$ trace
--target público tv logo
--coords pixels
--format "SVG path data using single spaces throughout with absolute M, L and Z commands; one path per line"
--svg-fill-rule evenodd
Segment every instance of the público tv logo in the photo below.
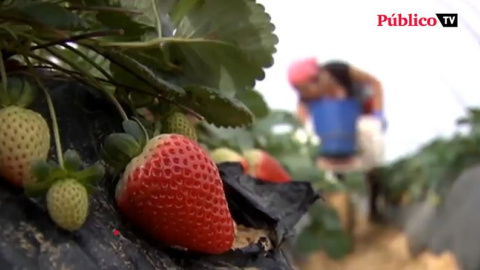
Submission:
M 439 24 L 443 27 L 458 27 L 458 13 L 435 13 L 436 17 L 426 17 L 418 16 L 418 14 L 414 14 L 410 13 L 405 15 L 401 14 L 395 14 L 395 13 L 390 16 L 383 14 L 378 14 L 377 17 L 378 22 L 376 26 L 385 27 L 383 26 L 398 27 L 431 27 L 435 26 Z

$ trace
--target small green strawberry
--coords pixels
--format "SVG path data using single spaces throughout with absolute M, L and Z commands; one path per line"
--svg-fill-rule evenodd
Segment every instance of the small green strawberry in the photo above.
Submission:
M 88 214 L 89 204 L 87 189 L 84 186 L 74 179 L 63 179 L 54 183 L 47 193 L 47 208 L 51 218 L 60 227 L 69 231 L 74 231 L 80 228 L 86 220 Z
M 163 129 L 163 133 L 170 133 L 183 135 L 195 141 L 197 141 L 197 136 L 196 131 L 189 118 L 185 115 L 181 113 L 177 112 L 175 112 L 167 117 Z
M 31 110 L 23 108 L 31 104 L 35 93 L 35 89 L 26 79 L 14 76 L 8 77 L 8 89 L 0 89 L 0 176 L 4 178 L 15 186 L 22 187 L 26 184 L 32 183 L 35 180 L 31 173 L 31 160 L 46 160 L 50 147 L 50 132 L 48 124 L 41 115 Z
M 48 212 L 51 218 L 59 227 L 68 231 L 74 231 L 79 229 L 85 222 L 88 216 L 89 204 L 89 199 L 88 194 L 95 190 L 93 184 L 97 181 L 103 178 L 105 171 L 103 166 L 98 163 L 92 166 L 82 168 L 82 162 L 79 155 L 74 150 L 67 150 L 64 155 L 63 167 L 58 165 L 54 162 L 38 161 L 33 162 L 33 168 L 32 172 L 37 181 L 31 184 L 25 186 L 25 192 L 28 197 L 37 197 L 46 194 L 46 199 Z

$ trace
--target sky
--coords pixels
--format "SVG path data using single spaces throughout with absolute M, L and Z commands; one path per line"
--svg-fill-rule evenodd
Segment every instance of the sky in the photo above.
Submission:
M 263 93 L 268 104 L 273 108 L 293 111 L 296 107 L 296 96 L 287 82 L 286 71 L 289 63 L 298 58 L 314 56 L 321 62 L 336 59 L 344 60 L 355 66 L 372 74 L 380 80 L 384 87 L 385 113 L 389 123 L 389 128 L 386 134 L 386 160 L 391 161 L 417 150 L 421 145 L 438 136 L 449 136 L 456 131 L 455 120 L 464 115 L 466 106 L 480 106 L 480 1 L 476 0 L 341 0 L 299 0 L 293 1 L 259 0 L 271 16 L 276 28 L 275 32 L 280 39 L 274 59 L 276 63 L 266 71 L 266 76 L 264 80 L 257 82 L 256 88 Z M 377 15 L 384 14 L 389 16 L 394 13 L 406 16 L 410 13 L 417 13 L 419 17 L 435 17 L 435 13 L 459 13 L 459 28 L 444 28 L 439 25 L 432 27 L 377 27 Z

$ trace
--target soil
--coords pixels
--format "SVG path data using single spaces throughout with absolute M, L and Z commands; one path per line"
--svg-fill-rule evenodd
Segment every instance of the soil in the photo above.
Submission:
M 355 219 L 356 221 L 354 233 L 355 244 L 354 251 L 348 256 L 341 260 L 330 259 L 324 252 L 315 253 L 309 256 L 303 263 L 299 263 L 299 269 L 304 270 L 383 270 L 387 269 L 392 270 L 460 270 L 454 256 L 450 253 L 443 253 L 440 257 L 429 252 L 424 252 L 415 257 L 410 255 L 408 247 L 407 236 L 401 231 L 389 225 L 373 225 L 367 222 L 364 214 L 357 214 Z M 341 208 L 337 200 L 335 207 L 341 213 L 345 213 L 347 210 Z

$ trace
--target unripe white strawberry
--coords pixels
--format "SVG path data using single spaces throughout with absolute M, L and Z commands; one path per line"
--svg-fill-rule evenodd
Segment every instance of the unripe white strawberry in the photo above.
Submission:
M 50 132 L 48 124 L 41 115 L 31 110 L 16 106 L 8 106 L 0 109 L 0 175 L 15 186 L 22 187 L 27 184 L 34 182 L 35 180 L 31 172 L 31 162 L 34 160 L 46 160 L 50 146 Z
M 177 112 L 176 112 L 167 117 L 166 121 L 165 122 L 164 133 L 171 133 L 178 134 L 186 136 L 192 140 L 197 141 L 197 136 L 195 128 L 189 118 L 185 115 L 181 113 Z
M 49 214 L 53 221 L 60 227 L 69 231 L 74 231 L 80 228 L 85 222 L 88 215 L 89 203 L 87 189 L 81 184 L 74 179 L 64 179 L 59 181 L 52 185 L 47 194 L 47 206 Z

